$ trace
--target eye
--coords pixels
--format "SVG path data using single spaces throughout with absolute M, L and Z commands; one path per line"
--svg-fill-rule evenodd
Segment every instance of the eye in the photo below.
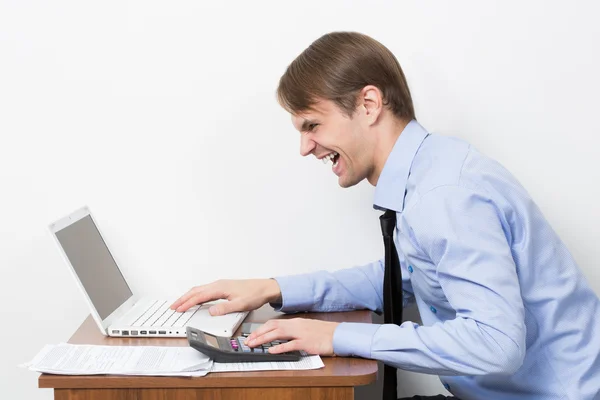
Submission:
M 319 124 L 315 123 L 311 123 L 308 127 L 307 131 L 309 132 L 313 132 Z

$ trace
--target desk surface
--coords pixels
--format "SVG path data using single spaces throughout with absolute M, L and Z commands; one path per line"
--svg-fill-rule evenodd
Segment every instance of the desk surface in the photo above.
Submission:
M 159 377 L 102 375 L 98 376 L 69 376 L 42 374 L 39 379 L 40 388 L 183 388 L 272 387 L 281 387 L 356 386 L 365 385 L 375 381 L 377 373 L 377 365 L 376 361 L 354 358 L 332 357 L 322 357 L 325 367 L 317 370 L 299 371 L 275 371 L 210 373 L 203 377 Z M 90 315 L 82 324 L 69 341 L 74 344 L 188 346 L 186 338 L 110 338 L 102 335 Z M 371 323 L 370 311 L 357 311 L 338 313 L 308 313 L 289 315 L 275 312 L 269 306 L 265 306 L 250 313 L 246 320 L 248 322 L 263 322 L 270 319 L 299 317 L 341 322 L 360 322 Z

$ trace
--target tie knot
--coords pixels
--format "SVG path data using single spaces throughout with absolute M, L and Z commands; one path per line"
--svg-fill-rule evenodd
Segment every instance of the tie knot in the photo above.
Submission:
M 387 210 L 384 214 L 380 216 L 381 227 L 383 236 L 386 237 L 393 237 L 394 230 L 396 225 L 396 215 L 395 211 L 391 210 Z

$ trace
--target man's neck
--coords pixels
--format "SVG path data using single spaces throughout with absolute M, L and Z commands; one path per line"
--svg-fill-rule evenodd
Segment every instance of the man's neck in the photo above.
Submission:
M 397 119 L 390 114 L 388 114 L 373 128 L 378 130 L 375 133 L 376 140 L 374 151 L 374 162 L 372 174 L 368 177 L 368 181 L 374 186 L 376 186 L 385 164 L 398 138 L 406 126 L 408 125 L 409 121 Z

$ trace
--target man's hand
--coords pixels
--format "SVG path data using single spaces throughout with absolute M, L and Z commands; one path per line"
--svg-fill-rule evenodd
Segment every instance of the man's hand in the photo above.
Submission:
M 250 311 L 256 309 L 269 302 L 274 302 L 281 298 L 281 294 L 279 286 L 276 280 L 272 279 L 253 279 L 249 280 L 221 280 L 205 285 L 194 287 L 172 304 L 170 308 L 183 313 L 193 306 L 215 300 L 224 299 L 230 300 L 227 302 L 223 302 L 210 307 L 209 311 L 211 315 L 216 316 L 241 311 Z
M 286 343 L 271 347 L 268 352 L 275 354 L 298 350 L 303 350 L 310 354 L 321 355 L 333 355 L 333 338 L 334 332 L 339 323 L 333 322 L 299 318 L 285 319 L 270 320 L 249 335 L 247 342 L 248 346 L 253 347 L 279 339 L 283 339 L 290 340 Z

